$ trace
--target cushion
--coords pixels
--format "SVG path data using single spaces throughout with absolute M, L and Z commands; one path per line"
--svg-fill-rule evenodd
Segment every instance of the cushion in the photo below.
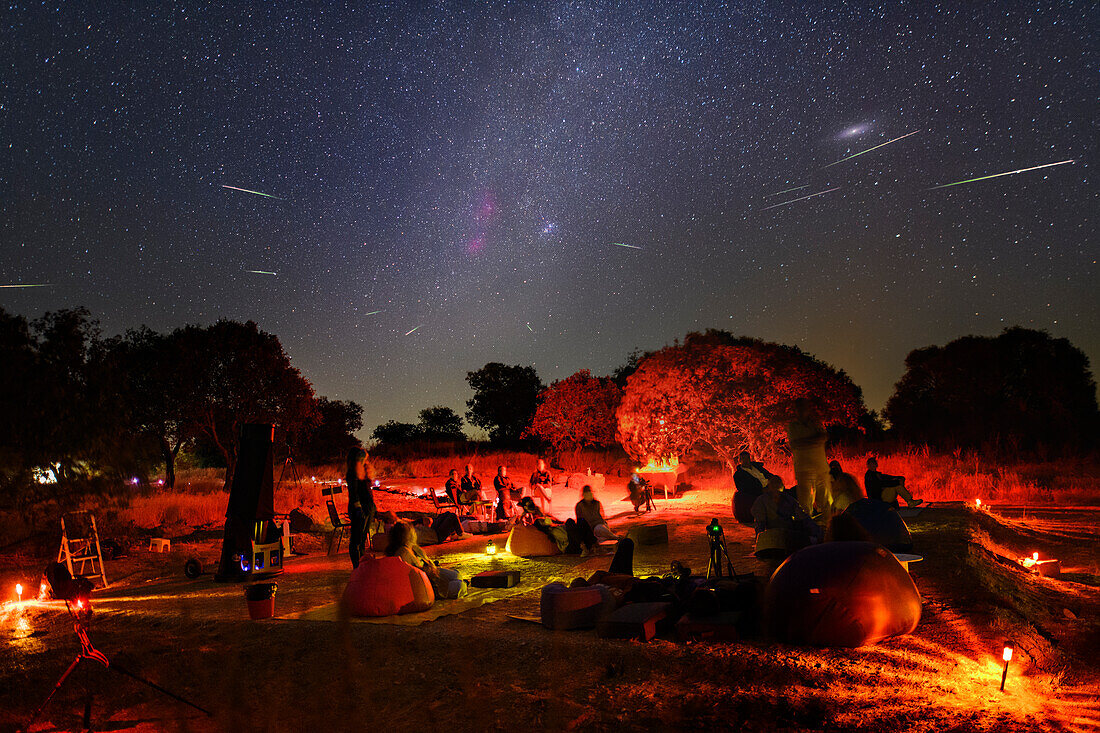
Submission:
M 561 554 L 557 544 L 541 531 L 532 526 L 524 525 L 515 525 L 509 534 L 506 545 L 506 550 L 514 555 L 521 557 L 531 557 L 548 556 Z
M 362 559 L 358 567 L 353 570 L 343 596 L 343 601 L 350 615 L 375 617 L 418 612 L 426 610 L 434 604 L 435 596 L 430 580 L 422 570 L 410 566 L 398 557 L 383 557 L 376 558 L 368 557 Z
M 698 641 L 706 640 L 713 641 L 737 641 L 740 637 L 737 626 L 742 623 L 742 613 L 737 611 L 727 611 L 711 614 L 688 613 L 682 616 L 676 624 L 677 636 L 683 641 L 693 640 Z
M 642 641 L 648 641 L 656 635 L 656 625 L 667 617 L 672 607 L 671 603 L 665 602 L 630 603 L 616 610 L 600 622 L 597 634 L 602 638 L 638 639 Z
M 510 588 L 519 584 L 520 578 L 520 571 L 484 571 L 475 575 L 471 579 L 471 586 L 478 588 Z
M 774 637 L 787 643 L 823 646 L 857 647 L 893 636 L 908 634 L 917 626 L 921 613 L 921 597 L 911 578 L 898 560 L 884 548 L 871 542 L 845 541 L 807 547 L 791 555 L 774 573 L 765 592 L 764 616 Z
M 576 587 L 567 587 L 561 583 L 552 583 L 542 588 L 540 603 L 540 613 L 543 626 L 550 629 L 564 630 L 595 627 L 599 619 L 611 602 L 610 590 L 607 586 L 595 585 Z

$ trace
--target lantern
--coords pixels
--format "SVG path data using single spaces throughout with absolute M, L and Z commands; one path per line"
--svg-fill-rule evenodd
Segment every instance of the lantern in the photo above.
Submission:
M 489 540 L 486 546 L 485 551 L 485 555 L 495 555 L 497 551 L 497 548 L 493 540 Z
M 1033 561 L 1033 562 L 1038 563 L 1039 559 L 1039 554 L 1038 552 L 1034 552 L 1032 557 Z
M 1009 663 L 1012 658 L 1014 647 L 1014 642 L 1006 640 L 1002 656 L 1004 663 L 1000 688 L 1003 693 L 1008 670 Z

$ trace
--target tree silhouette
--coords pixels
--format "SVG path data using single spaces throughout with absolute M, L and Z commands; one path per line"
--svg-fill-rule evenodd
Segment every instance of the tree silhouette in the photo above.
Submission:
M 451 408 L 443 406 L 435 406 L 421 410 L 419 414 L 419 423 L 417 427 L 419 439 L 431 442 L 458 442 L 466 439 L 462 429 L 462 418 Z
M 354 434 L 362 428 L 362 419 L 363 407 L 352 401 L 331 400 L 325 397 L 319 397 L 316 403 L 318 414 L 318 422 L 311 428 L 305 429 L 301 434 L 291 441 L 297 460 L 313 465 L 343 460 L 351 448 L 360 446 L 360 441 Z
M 588 370 L 581 370 L 563 380 L 556 381 L 540 394 L 539 403 L 527 434 L 547 441 L 559 451 L 567 445 L 578 446 L 605 446 L 615 443 L 616 425 L 615 411 L 623 394 L 612 378 L 592 377 Z
M 906 371 L 886 406 L 885 415 L 902 438 L 939 447 L 977 447 L 989 444 L 1011 449 L 1032 449 L 1042 446 L 1075 449 L 1095 444 L 1100 416 L 1097 408 L 1096 389 L 1086 356 L 1066 339 L 1057 339 L 1044 332 L 1014 326 L 996 337 L 966 336 L 941 347 L 932 346 L 912 351 L 906 358 Z
M 826 424 L 855 425 L 865 412 L 861 392 L 844 373 L 795 348 L 709 329 L 705 334 L 689 333 L 683 342 L 643 357 L 634 373 L 629 376 L 617 414 L 617 436 L 626 451 L 637 461 L 683 455 L 697 442 L 709 445 L 733 473 L 739 452 L 746 449 L 757 455 L 769 454 L 784 438 L 784 427 L 793 412 L 793 402 L 802 396 L 812 399 Z
M 491 441 L 498 443 L 514 443 L 518 441 L 529 424 L 538 404 L 538 395 L 544 387 L 533 367 L 513 366 L 497 363 L 489 363 L 480 369 L 467 374 L 467 381 L 474 391 L 474 395 L 467 403 L 468 409 L 466 416 L 470 423 L 487 431 Z
M 419 439 L 419 429 L 416 424 L 406 423 L 391 420 L 383 424 L 377 426 L 372 433 L 371 437 L 381 446 L 388 447 L 395 447 L 409 444 Z

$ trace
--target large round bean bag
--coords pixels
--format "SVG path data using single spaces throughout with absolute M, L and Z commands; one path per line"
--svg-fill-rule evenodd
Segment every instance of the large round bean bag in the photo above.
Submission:
M 353 616 L 364 616 L 375 617 L 418 612 L 426 610 L 434 604 L 435 596 L 430 580 L 422 570 L 410 566 L 399 558 L 382 556 L 378 558 L 368 557 L 362 559 L 358 567 L 353 570 L 343 596 L 343 600 L 348 611 Z
M 541 531 L 532 526 L 524 525 L 515 525 L 507 538 L 506 550 L 514 555 L 522 557 L 532 557 L 556 555 L 561 554 L 557 544 Z
M 604 611 L 611 602 L 610 588 L 603 585 L 594 585 L 578 587 L 567 587 L 561 583 L 552 583 L 543 587 L 541 592 L 540 605 L 541 620 L 544 627 L 551 629 L 565 630 L 595 627 Z
M 872 540 L 894 552 L 909 553 L 913 548 L 913 542 L 906 524 L 894 507 L 884 502 L 866 498 L 857 501 L 848 506 L 844 514 L 855 519 L 870 536 Z
M 921 615 L 921 599 L 912 579 L 893 555 L 881 546 L 867 542 L 831 542 L 805 548 L 792 555 L 774 573 L 765 592 L 763 613 L 773 637 L 786 643 L 822 646 L 856 647 L 875 643 L 889 637 L 910 633 L 916 627 Z

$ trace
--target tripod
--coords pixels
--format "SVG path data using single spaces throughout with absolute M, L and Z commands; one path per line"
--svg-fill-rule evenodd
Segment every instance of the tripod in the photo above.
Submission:
M 106 669 L 120 673 L 144 684 L 175 700 L 190 706 L 210 716 L 211 712 L 180 696 L 116 664 L 111 664 L 105 655 L 93 646 L 89 638 L 85 619 L 91 612 L 87 601 L 77 601 L 77 608 L 75 612 L 66 599 L 66 605 L 74 620 L 74 628 L 81 645 L 80 651 L 60 677 L 49 694 L 32 715 L 22 730 L 27 732 L 50 701 L 82 661 L 89 660 L 100 664 Z M 91 714 L 92 694 L 88 690 L 83 715 L 83 730 L 91 730 Z
M 713 577 L 719 579 L 723 578 L 722 563 L 722 557 L 725 557 L 729 578 L 736 578 L 737 576 L 732 567 L 732 563 L 724 539 L 724 533 L 720 530 L 716 533 L 708 532 L 708 538 L 710 545 L 710 557 L 706 576 L 708 580 Z
M 287 455 L 281 470 L 279 478 L 274 487 L 275 490 L 279 489 L 288 470 L 290 471 L 290 479 L 299 489 L 301 485 L 301 478 L 292 455 L 289 444 L 287 446 Z

